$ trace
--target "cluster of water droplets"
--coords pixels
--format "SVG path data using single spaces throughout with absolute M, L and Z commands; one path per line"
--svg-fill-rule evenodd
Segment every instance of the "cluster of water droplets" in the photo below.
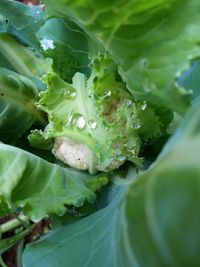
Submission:
M 36 24 L 40 22 L 42 14 L 42 11 L 39 9 L 35 11 L 35 18 L 34 23 Z
M 84 116 L 80 113 L 76 113 L 72 115 L 69 115 L 68 120 L 69 124 L 75 126 L 79 129 L 83 129 L 87 127 L 93 130 L 97 128 L 97 122 L 95 120 L 91 119 L 87 121 Z M 77 93 L 75 89 L 73 88 L 63 88 L 64 94 L 65 99 L 70 100 L 75 100 L 77 95 Z
M 83 115 L 79 113 L 75 113 L 75 114 L 69 116 L 68 120 L 69 124 L 75 126 L 79 129 L 81 130 L 86 128 L 86 126 L 91 129 L 93 130 L 97 128 L 97 123 L 96 121 L 92 119 L 87 121 Z
M 75 99 L 77 94 L 76 90 L 71 88 L 70 89 L 66 88 L 68 89 L 64 88 L 64 97 L 69 100 L 74 100 Z

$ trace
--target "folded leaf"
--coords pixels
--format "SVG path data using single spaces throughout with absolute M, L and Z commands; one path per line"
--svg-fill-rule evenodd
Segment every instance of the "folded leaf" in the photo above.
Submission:
M 17 209 L 21 209 L 25 215 L 29 216 L 31 220 L 38 221 L 50 214 L 55 214 L 60 215 L 65 213 L 66 209 L 66 205 L 72 205 L 79 207 L 83 205 L 85 201 L 92 202 L 94 201 L 96 197 L 95 192 L 101 188 L 108 180 L 104 175 L 100 174 L 93 176 L 89 175 L 88 173 L 75 171 L 71 169 L 63 168 L 58 165 L 50 163 L 32 154 L 11 146 L 0 144 L 0 194 L 1 200 L 7 203 L 7 210 L 4 204 L 4 209 L 0 209 L 0 216 Z
M 32 81 L 27 78 L 12 71 L 0 67 L 0 140 L 4 142 L 10 142 L 14 143 L 16 139 L 20 137 L 23 134 L 32 126 L 34 122 L 38 122 L 42 125 L 46 124 L 45 123 L 45 118 L 42 112 L 38 111 L 35 106 L 35 103 L 38 99 L 38 93 L 37 89 Z

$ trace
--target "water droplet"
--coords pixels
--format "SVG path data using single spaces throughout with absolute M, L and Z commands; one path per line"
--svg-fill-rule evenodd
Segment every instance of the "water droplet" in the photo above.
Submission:
M 72 100 L 76 98 L 76 90 L 70 89 L 68 89 L 64 88 L 65 92 L 64 90 L 64 95 L 67 99 Z
M 143 105 L 141 105 L 140 109 L 144 111 L 147 107 L 147 105 L 144 101 Z
M 133 127 L 136 129 L 140 129 L 141 127 L 140 123 L 138 122 L 139 123 L 135 123 Z
M 49 49 L 54 49 L 55 48 L 54 41 L 49 39 L 42 39 L 40 42 L 41 45 L 44 50 L 45 51 Z
M 104 95 L 106 98 L 111 96 L 112 92 L 111 94 L 111 91 L 108 91 L 104 93 Z
M 131 156 L 135 156 L 136 155 L 135 150 L 136 149 L 132 149 L 128 150 L 128 152 Z
M 40 15 L 41 13 L 38 9 L 36 12 L 37 15 Z
M 91 129 L 95 129 L 97 126 L 97 125 L 96 121 L 92 120 L 90 120 L 88 121 L 88 125 Z
M 131 106 L 133 103 L 131 100 L 127 100 L 126 102 L 127 106 Z
M 72 123 L 73 117 L 74 116 L 70 115 L 69 116 L 67 119 L 69 122 L 70 123 Z
M 122 154 L 118 156 L 118 160 L 122 162 L 126 160 L 124 159 L 126 159 L 124 155 L 122 155 Z
M 135 113 L 133 111 L 131 114 L 132 119 L 133 118 L 135 117 Z
M 74 114 L 71 120 L 71 123 L 75 125 L 80 129 L 83 129 L 84 128 L 86 124 L 86 120 L 85 119 L 81 114 L 77 113 L 78 114 Z
M 149 60 L 146 58 L 142 58 L 139 63 L 142 68 L 147 68 L 149 63 Z
M 106 177 L 100 177 L 99 180 L 100 181 L 102 185 L 106 185 L 108 182 L 108 178 Z

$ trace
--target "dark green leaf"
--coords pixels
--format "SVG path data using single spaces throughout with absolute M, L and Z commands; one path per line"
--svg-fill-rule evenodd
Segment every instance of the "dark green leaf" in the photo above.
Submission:
M 25 77 L 14 72 L 10 71 L 6 69 L 0 68 L 0 140 L 7 143 L 9 142 L 12 143 L 29 129 L 32 125 L 36 121 L 43 125 L 45 124 L 45 119 L 42 113 L 36 109 L 35 104 L 38 98 L 38 94 L 37 89 L 32 81 Z
M 86 34 L 81 28 L 71 21 L 62 20 L 62 19 L 53 18 L 46 21 L 44 25 L 40 29 L 37 35 L 41 45 L 43 49 L 43 53 L 45 57 L 49 57 L 53 59 L 53 67 L 55 72 L 59 73 L 62 78 L 67 81 L 71 81 L 72 76 L 78 71 L 89 75 L 90 71 L 89 64 L 89 55 L 88 38 Z
M 33 220 L 37 221 L 48 215 L 54 213 L 58 215 L 64 214 L 66 210 L 65 205 L 73 205 L 78 207 L 83 205 L 84 201 L 93 202 L 96 196 L 95 192 L 100 189 L 103 185 L 107 183 L 107 179 L 104 175 L 100 174 L 92 176 L 85 172 L 79 172 L 71 169 L 63 168 L 58 165 L 50 163 L 32 154 L 11 146 L 0 144 L 0 191 L 1 199 L 8 204 L 8 208 L 12 211 L 18 208 L 21 208 L 24 214 L 28 216 Z M 2 216 L 6 212 L 0 208 L 0 215 Z
M 36 33 L 43 21 L 43 12 L 41 6 L 31 6 L 25 5 L 19 2 L 10 0 L 0 0 L 0 32 L 6 32 L 18 39 L 21 42 L 35 49 L 39 52 L 39 48 L 38 41 L 36 37 Z

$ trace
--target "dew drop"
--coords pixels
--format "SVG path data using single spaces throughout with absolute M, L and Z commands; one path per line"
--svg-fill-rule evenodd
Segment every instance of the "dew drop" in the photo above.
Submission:
M 127 106 L 131 106 L 133 103 L 131 100 L 127 100 L 126 102 Z
M 37 15 L 40 15 L 41 13 L 38 9 L 36 12 Z
M 131 156 L 135 156 L 136 152 L 135 154 L 135 149 L 131 149 L 129 150 L 128 151 L 130 155 L 131 153 Z
M 126 159 L 124 155 L 119 155 L 118 158 L 118 160 L 122 162 L 126 160 L 124 159 Z
M 133 111 L 131 114 L 132 119 L 133 118 L 135 118 L 135 113 Z
M 143 105 L 141 105 L 140 109 L 144 111 L 147 107 L 147 105 L 144 101 Z
M 106 98 L 111 96 L 112 92 L 111 94 L 111 91 L 108 91 L 104 93 L 104 95 Z
M 85 119 L 81 114 L 77 113 L 78 114 L 74 114 L 71 120 L 71 123 L 75 125 L 80 129 L 81 129 L 85 128 L 86 124 L 86 120 Z
M 91 129 L 95 129 L 97 126 L 97 124 L 95 120 L 90 120 L 88 121 L 88 125 Z
M 76 123 L 78 128 L 81 129 L 83 129 L 85 127 L 86 123 L 85 118 L 82 116 L 78 118 Z
M 147 68 L 149 63 L 149 60 L 146 58 L 142 58 L 139 62 L 140 66 L 143 68 Z
M 140 123 L 135 123 L 133 127 L 136 129 L 140 129 L 141 127 Z
M 68 115 L 70 116 L 67 118 L 70 124 L 71 122 L 72 124 L 73 116 L 72 115 Z
M 102 185 L 106 185 L 108 182 L 108 178 L 106 177 L 100 177 L 99 180 Z
M 76 90 L 73 90 L 64 88 L 65 92 L 64 90 L 64 95 L 66 99 L 73 100 L 76 98 Z

